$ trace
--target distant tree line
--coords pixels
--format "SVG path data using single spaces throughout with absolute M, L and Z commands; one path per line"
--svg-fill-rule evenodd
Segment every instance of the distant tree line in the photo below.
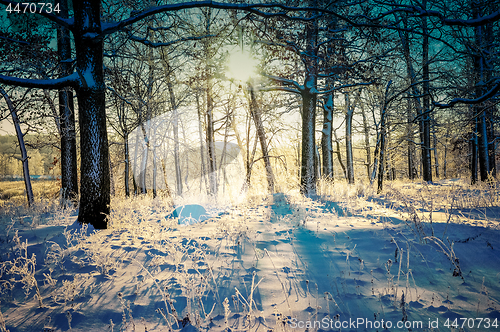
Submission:
M 78 1 L 56 0 L 60 13 L 21 14 L 9 12 L 10 25 L 2 28 L 0 81 L 16 103 L 16 111 L 4 112 L 3 117 L 19 113 L 25 123 L 31 123 L 29 117 L 53 119 L 59 143 L 63 192 L 67 200 L 74 201 L 79 191 L 79 220 L 106 229 L 106 216 L 109 212 L 113 162 L 110 158 L 110 135 L 122 148 L 127 182 L 130 177 L 131 151 L 128 145 L 130 132 L 139 127 L 145 163 L 157 170 L 164 166 L 151 136 L 150 120 L 163 113 L 171 114 L 171 133 L 167 138 L 171 145 L 175 179 L 169 186 L 171 195 L 181 195 L 185 188 L 182 151 L 183 127 L 179 113 L 182 106 L 193 105 L 199 123 L 200 157 L 207 193 L 216 196 L 224 177 L 217 165 L 222 162 L 216 151 L 216 137 L 236 139 L 244 154 L 246 183 L 250 184 L 253 165 L 263 162 L 269 193 L 277 190 L 274 170 L 284 158 L 273 151 L 272 138 L 287 125 L 279 122 L 279 112 L 299 112 L 301 120 L 298 143 L 299 183 L 301 194 L 312 197 L 319 195 L 318 180 L 335 181 L 334 169 L 338 164 L 349 185 L 359 180 L 361 174 L 355 174 L 355 137 L 362 137 L 366 178 L 382 190 L 384 181 L 398 176 L 395 165 L 403 160 L 406 165 L 404 176 L 429 182 L 448 175 L 450 156 L 462 150 L 471 182 L 488 181 L 496 176 L 498 121 L 498 99 L 500 88 L 498 50 L 500 11 L 499 1 L 474 0 L 469 2 L 405 1 L 401 3 L 362 1 L 353 3 L 343 0 L 327 2 L 321 0 L 251 3 L 206 1 L 150 4 L 119 1 Z M 259 82 L 238 83 L 241 88 L 230 91 L 224 71 L 229 46 L 246 48 L 261 61 Z M 125 184 L 125 192 L 145 193 L 145 172 L 144 177 Z M 81 157 L 79 189 L 77 173 L 77 140 L 78 134 Z M 234 112 L 239 101 L 248 109 L 245 115 Z M 19 3 L 8 0 L 0 0 L 4 9 Z M 57 35 L 57 48 L 52 42 Z

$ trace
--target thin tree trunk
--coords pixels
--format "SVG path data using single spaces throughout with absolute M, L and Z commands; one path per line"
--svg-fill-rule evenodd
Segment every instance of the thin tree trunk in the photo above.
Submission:
M 163 59 L 164 63 L 167 67 L 166 79 L 167 83 L 167 87 L 169 94 L 170 99 L 170 103 L 172 114 L 174 149 L 174 163 L 176 182 L 176 187 L 177 195 L 181 195 L 183 191 L 182 175 L 180 159 L 179 153 L 180 149 L 179 132 L 179 119 L 177 107 L 178 106 L 173 88 L 171 77 L 173 71 L 171 70 L 169 62 L 166 54 L 162 54 Z
M 209 190 L 209 194 L 217 198 L 218 185 L 216 160 L 215 139 L 214 135 L 215 135 L 213 112 L 214 104 L 213 106 L 212 85 L 211 80 L 213 75 L 213 71 L 210 63 L 212 54 L 210 48 L 209 39 L 205 39 L 204 48 L 204 58 L 206 62 L 205 66 L 206 88 L 206 137 L 208 153 Z M 212 11 L 208 7 L 205 25 L 205 32 L 208 36 L 211 32 L 212 16 L 211 18 Z
M 416 156 L 415 153 L 415 147 L 413 131 L 413 114 L 411 106 L 412 101 L 409 97 L 408 99 L 407 122 L 406 132 L 407 140 L 407 148 L 408 178 L 413 181 L 418 175 L 418 172 L 415 165 Z
M 63 206 L 66 206 L 65 202 L 71 202 L 77 205 L 78 187 L 77 164 L 77 158 L 74 105 L 72 89 L 68 87 L 59 89 L 58 93 L 59 103 L 59 122 L 61 146 L 61 182 Z M 64 27 L 59 26 L 57 30 L 57 42 L 59 61 L 61 71 L 60 75 L 65 76 L 71 74 L 73 70 L 71 60 L 71 50 L 70 31 Z M 67 0 L 56 0 L 56 4 L 59 4 L 60 11 L 58 15 L 62 18 L 68 18 L 68 5 Z
M 207 139 L 208 153 L 209 177 L 209 194 L 216 196 L 218 187 L 217 175 L 216 170 L 217 170 L 216 163 L 216 155 L 214 137 L 215 129 L 214 131 L 213 110 L 213 102 L 211 94 L 212 92 L 208 82 L 207 87 L 207 110 L 206 114 L 207 122 L 207 131 L 206 135 Z
M 380 155 L 378 176 L 377 193 L 381 192 L 383 188 L 384 166 L 384 161 L 386 150 L 386 125 L 387 103 L 387 91 L 390 85 L 390 82 L 387 86 L 386 93 L 384 100 L 384 103 L 381 109 L 380 136 Z
M 446 138 L 444 146 L 443 166 L 443 176 L 446 180 L 447 176 L 447 157 L 448 153 L 449 137 L 449 127 L 447 127 Z
M 322 149 L 322 168 L 323 176 L 328 180 L 333 180 L 333 158 L 332 135 L 333 106 L 333 94 L 329 94 L 323 106 L 323 124 L 321 144 Z
M 130 165 L 129 146 L 128 139 L 129 135 L 127 131 L 125 131 L 123 136 L 124 142 L 124 158 L 125 164 L 124 179 L 125 193 L 126 197 L 130 197 L 129 179 L 130 175 Z
M 140 132 L 137 128 L 136 132 L 135 145 L 134 153 L 133 172 L 133 179 L 134 195 L 138 195 L 139 193 L 139 187 L 137 183 L 138 178 L 140 182 L 141 174 L 137 174 L 137 166 L 138 154 L 140 138 Z
M 408 94 L 410 98 L 413 93 L 413 98 L 408 100 L 407 122 L 408 162 L 408 177 L 412 180 L 418 176 L 418 172 L 416 168 L 416 155 L 413 131 L 413 121 L 412 102 L 415 106 L 417 115 L 421 115 L 421 108 L 419 94 L 420 96 L 416 83 L 416 74 L 414 70 L 410 53 L 410 39 L 407 31 L 398 30 L 402 45 L 401 49 L 406 63 L 406 68 L 408 80 L 413 87 Z M 403 17 L 404 28 L 407 29 L 407 20 Z M 421 122 L 419 118 L 419 125 Z
M 474 124 L 474 129 L 471 134 L 470 142 L 469 147 L 470 145 L 470 162 L 471 180 L 471 184 L 475 184 L 477 182 L 478 178 L 478 153 L 477 148 L 478 144 L 477 131 L 477 119 L 475 119 Z M 475 107 L 470 107 L 473 108 Z
M 370 130 L 366 116 L 366 113 L 362 103 L 361 104 L 361 109 L 363 122 L 364 134 L 364 139 L 366 155 L 366 161 L 365 163 L 367 174 L 368 179 L 370 179 L 371 156 L 370 139 Z
M 423 112 L 420 116 L 421 130 L 422 155 L 423 173 L 423 180 L 427 182 L 432 182 L 432 171 L 431 148 L 430 131 L 431 127 L 430 118 L 430 86 L 429 63 L 429 42 L 427 22 L 427 17 L 423 17 L 422 20 L 423 44 L 422 48 L 423 86 Z M 422 7 L 426 10 L 427 0 L 423 0 Z
M 377 193 L 381 192 L 383 188 L 384 168 L 385 147 L 385 126 L 382 119 L 381 127 L 380 146 L 380 156 L 379 165 L 378 176 L 377 189 Z
M 172 194 L 172 193 L 168 184 L 167 177 L 166 168 L 164 159 L 161 159 L 161 163 L 163 174 L 163 178 L 166 190 L 166 195 L 171 198 Z
M 479 166 L 479 172 L 481 181 L 487 181 L 490 170 L 490 154 L 488 141 L 487 106 L 485 102 L 474 106 L 475 111 L 474 113 L 477 120 L 477 146 Z M 475 44 L 476 48 L 474 57 L 475 87 L 476 98 L 482 96 L 485 90 L 482 86 L 486 81 L 488 77 L 488 70 L 486 60 L 483 54 L 484 50 L 488 48 L 486 44 L 485 37 L 486 32 L 484 26 L 477 26 L 474 31 L 475 33 Z M 474 18 L 480 17 L 479 8 L 485 6 L 479 1 L 472 1 L 473 13 Z
M 26 193 L 29 207 L 34 203 L 34 198 L 29 171 L 28 158 L 27 152 L 24 140 L 24 136 L 21 130 L 20 126 L 20 122 L 16 112 L 15 108 L 7 94 L 5 90 L 0 86 L 0 92 L 6 101 L 8 107 L 11 114 L 17 137 L 20 148 L 22 165 L 23 165 L 23 171 L 25 186 Z
M 332 151 L 337 155 L 337 158 L 342 169 L 344 178 L 347 178 L 347 173 L 346 168 L 342 160 L 340 145 L 339 141 L 337 137 L 336 130 L 333 130 L 333 133 L 336 145 L 336 151 Z
M 199 90 L 197 90 L 196 93 L 197 112 L 198 118 L 198 127 L 200 143 L 200 160 L 201 164 L 200 185 L 200 191 L 203 183 L 203 181 L 205 185 L 205 189 L 209 190 L 208 189 L 207 177 L 206 166 L 205 158 L 206 158 L 204 142 L 203 136 L 202 125 L 202 116 L 201 107 L 199 99 Z
M 440 174 L 439 165 L 438 144 L 437 136 L 435 132 L 433 134 L 433 144 L 434 158 L 435 170 L 436 178 L 439 178 Z
M 153 169 L 152 180 L 153 194 L 153 198 L 156 198 L 157 196 L 157 165 L 156 144 L 153 143 L 152 149 L 153 157 Z M 154 137 L 156 138 L 156 131 Z
M 222 192 L 223 196 L 225 194 L 225 190 L 227 183 L 227 179 L 225 167 L 227 158 L 227 146 L 229 134 L 229 129 L 231 121 L 232 122 L 230 118 L 230 111 L 229 109 L 226 115 L 227 118 L 226 121 L 224 136 L 223 148 L 221 154 L 219 165 L 220 165 L 219 169 L 219 173 L 218 175 L 219 179 L 222 179 Z
M 265 165 L 266 175 L 268 186 L 268 192 L 273 195 L 274 192 L 274 176 L 271 165 L 268 150 L 265 132 L 261 117 L 260 108 L 258 107 L 254 93 L 253 85 L 249 82 L 250 102 L 250 111 L 255 124 L 258 138 L 260 142 L 263 158 Z
M 147 165 L 149 156 L 150 142 L 149 136 L 150 132 L 149 133 L 151 121 L 147 121 L 146 124 L 142 123 L 140 125 L 142 133 L 142 140 L 143 138 L 142 147 L 142 154 L 140 170 L 139 183 L 140 189 L 142 194 L 147 194 Z
M 352 122 L 354 111 L 355 105 L 350 105 L 349 95 L 347 92 L 345 95 L 346 117 L 345 115 L 346 123 L 346 154 L 347 174 L 348 184 L 354 184 L 354 170 L 353 161 L 352 138 Z

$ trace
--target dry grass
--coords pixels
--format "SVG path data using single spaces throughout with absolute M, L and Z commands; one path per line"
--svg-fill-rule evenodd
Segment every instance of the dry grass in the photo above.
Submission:
M 25 185 L 23 181 L 2 181 L 0 184 L 0 206 L 2 206 L 5 202 L 9 201 L 14 203 L 18 205 L 25 204 L 27 201 L 25 189 Z M 59 194 L 60 188 L 60 181 L 33 181 L 31 182 L 35 199 L 47 199 L 51 200 L 57 198 Z

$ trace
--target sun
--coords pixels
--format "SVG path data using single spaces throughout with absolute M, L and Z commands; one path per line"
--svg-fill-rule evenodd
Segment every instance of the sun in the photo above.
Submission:
M 228 73 L 231 78 L 242 81 L 248 81 L 256 74 L 256 70 L 257 62 L 249 53 L 242 51 L 235 51 L 230 54 L 228 65 Z

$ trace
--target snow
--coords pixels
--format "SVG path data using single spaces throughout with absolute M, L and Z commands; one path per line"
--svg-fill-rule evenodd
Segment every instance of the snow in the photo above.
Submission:
M 444 181 L 435 185 L 415 183 L 388 184 L 389 189 L 379 196 L 369 186 L 337 184 L 330 194 L 307 199 L 295 193 L 279 193 L 272 196 L 249 195 L 243 203 L 224 208 L 225 213 L 209 213 L 212 217 L 197 224 L 180 227 L 176 218 L 164 218 L 173 212 L 160 198 L 113 199 L 109 229 L 96 231 L 75 223 L 77 212 L 43 209 L 35 211 L 5 206 L 1 213 L 2 273 L 0 277 L 1 301 L 0 331 L 23 331 L 302 331 L 409 331 L 452 331 L 443 324 L 456 322 L 464 331 L 497 330 L 484 328 L 486 318 L 491 326 L 500 319 L 500 243 L 498 193 L 487 189 L 467 187 L 464 181 Z M 34 285 L 21 281 L 32 272 L 27 268 L 23 274 L 5 273 L 7 263 L 16 260 L 21 268 L 34 253 L 36 268 L 33 273 L 44 305 L 40 308 Z M 207 211 L 221 211 L 218 206 L 206 207 Z M 393 326 L 386 329 L 380 327 L 382 321 Z M 479 329 L 479 318 L 484 318 Z
M 207 212 L 203 206 L 196 204 L 190 204 L 186 205 L 182 205 L 175 208 L 173 212 L 165 218 L 177 218 L 180 225 L 188 225 L 200 222 L 206 220 L 210 218 L 210 216 Z

